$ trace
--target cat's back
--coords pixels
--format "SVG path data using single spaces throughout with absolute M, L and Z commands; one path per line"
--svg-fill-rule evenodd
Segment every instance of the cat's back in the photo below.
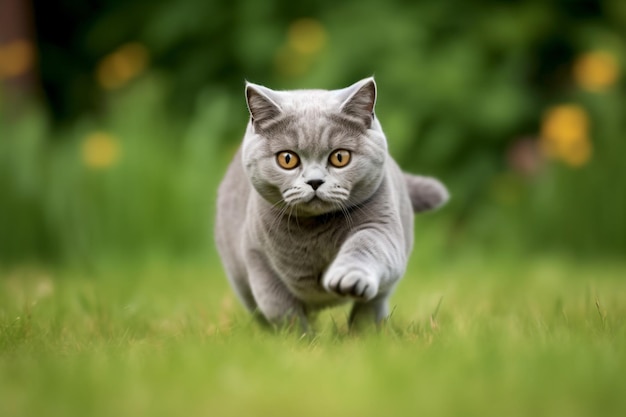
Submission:
M 235 257 L 238 253 L 237 246 L 241 241 L 242 231 L 244 224 L 246 210 L 250 196 L 251 186 L 245 174 L 242 162 L 241 153 L 241 149 L 239 149 L 232 160 L 224 177 L 218 189 L 217 202 L 217 208 L 215 228 L 215 237 L 218 249 L 222 255 L 231 258 Z

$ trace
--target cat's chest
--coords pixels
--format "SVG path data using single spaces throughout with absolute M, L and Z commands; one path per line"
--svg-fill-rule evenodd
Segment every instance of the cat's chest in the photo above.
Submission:
M 275 267 L 288 275 L 296 275 L 321 273 L 335 257 L 345 237 L 345 232 L 338 225 L 330 223 L 314 227 L 308 227 L 292 224 L 280 232 L 273 232 L 269 229 L 264 237 L 265 248 Z
M 324 291 L 321 285 L 321 276 L 335 258 L 348 234 L 348 230 L 341 219 L 331 218 L 316 224 L 291 219 L 280 226 L 280 230 L 265 228 L 262 239 L 263 249 L 274 270 L 293 292 L 301 298 L 322 301 L 328 298 L 328 294 Z

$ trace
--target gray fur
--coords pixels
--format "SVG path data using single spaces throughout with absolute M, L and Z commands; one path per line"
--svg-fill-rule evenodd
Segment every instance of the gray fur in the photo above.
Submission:
M 354 301 L 350 322 L 371 321 L 379 322 L 388 315 L 388 298 L 404 272 L 413 241 L 413 213 L 436 208 L 449 198 L 445 187 L 435 179 L 404 174 L 388 154 L 386 139 L 374 113 L 376 86 L 372 77 L 341 90 L 327 91 L 322 90 L 276 91 L 250 83 L 246 84 L 246 98 L 251 117 L 241 146 L 219 187 L 216 228 L 216 240 L 230 283 L 245 306 L 270 322 L 279 324 L 296 318 L 305 328 L 308 315 L 316 310 L 348 301 Z M 295 152 L 300 157 L 300 165 L 290 171 L 278 166 L 276 155 L 283 151 Z M 345 167 L 337 168 L 329 164 L 330 153 L 339 149 L 351 151 L 351 160 Z M 316 190 L 310 183 L 324 181 Z

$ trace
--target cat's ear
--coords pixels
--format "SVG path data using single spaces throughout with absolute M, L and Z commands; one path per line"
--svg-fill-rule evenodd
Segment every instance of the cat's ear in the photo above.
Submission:
M 337 92 L 342 103 L 340 107 L 341 112 L 348 116 L 357 120 L 367 128 L 370 128 L 374 117 L 374 109 L 376 101 L 377 91 L 376 84 L 373 77 L 369 77 L 358 82 L 350 86 Z
M 265 87 L 251 83 L 246 82 L 245 94 L 246 94 L 247 105 L 253 125 L 257 128 L 261 129 L 280 114 L 281 110 L 279 105 L 276 102 L 276 95 L 274 91 Z

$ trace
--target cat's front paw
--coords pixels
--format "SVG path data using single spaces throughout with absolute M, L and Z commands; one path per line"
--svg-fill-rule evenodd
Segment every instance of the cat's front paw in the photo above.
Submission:
M 365 301 L 371 300 L 377 295 L 379 285 L 377 277 L 372 273 L 360 268 L 348 267 L 335 267 L 328 270 L 323 279 L 323 285 L 326 291 L 345 297 L 353 297 Z

